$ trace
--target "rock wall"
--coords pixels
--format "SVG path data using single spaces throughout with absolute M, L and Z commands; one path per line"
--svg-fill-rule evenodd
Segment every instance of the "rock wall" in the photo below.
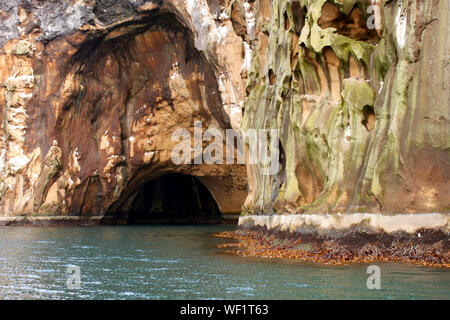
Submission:
M 344 213 L 448 213 L 450 206 L 450 139 L 449 40 L 450 14 L 448 1 L 428 0 L 367 1 L 361 0 L 285 0 L 265 1 L 254 1 L 257 39 L 253 53 L 247 86 L 248 97 L 244 104 L 243 131 L 253 128 L 277 128 L 282 152 L 280 159 L 282 167 L 277 176 L 261 176 L 261 166 L 257 164 L 248 165 L 249 193 L 245 203 L 245 213 L 257 214 Z
M 239 212 L 245 198 L 244 215 L 351 213 L 448 213 L 450 206 L 449 24 L 449 2 L 440 0 L 149 0 L 65 0 L 61 1 L 14 0 L 0 3 L 0 115 L 2 122 L 0 144 L 0 214 L 4 216 L 31 215 L 102 216 L 116 211 L 135 195 L 143 184 L 166 173 L 180 173 L 195 176 L 208 188 L 222 212 Z M 195 121 L 201 120 L 204 129 L 212 126 L 222 132 L 231 128 L 246 133 L 250 129 L 279 129 L 281 167 L 277 175 L 263 175 L 261 165 L 174 165 L 169 156 L 176 142 L 171 140 L 171 133 L 178 128 L 193 130 Z
M 118 211 L 148 181 L 170 172 L 195 176 L 205 185 L 216 201 L 222 213 L 240 212 L 246 193 L 245 165 L 198 164 L 175 165 L 171 159 L 171 151 L 178 141 L 172 141 L 171 134 L 181 128 L 193 132 L 195 122 L 201 121 L 203 129 L 214 128 L 222 132 L 240 127 L 242 103 L 245 97 L 245 82 L 241 75 L 245 68 L 245 49 L 243 39 L 235 33 L 226 10 L 228 1 L 144 1 L 136 0 L 60 1 L 15 0 L 0 3 L 0 84 L 0 99 L 2 127 L 0 141 L 0 214 L 4 216 L 101 216 Z
M 338 264 L 355 262 L 398 261 L 450 267 L 450 139 L 449 40 L 450 14 L 448 1 L 430 0 L 282 0 L 254 1 L 256 37 L 246 88 L 247 92 L 241 129 L 245 133 L 252 129 L 278 129 L 280 147 L 269 144 L 269 152 L 276 156 L 279 149 L 280 172 L 276 175 L 265 175 L 265 167 L 260 164 L 247 163 L 249 191 L 236 233 L 222 235 L 239 241 L 234 252 L 244 256 L 279 257 Z

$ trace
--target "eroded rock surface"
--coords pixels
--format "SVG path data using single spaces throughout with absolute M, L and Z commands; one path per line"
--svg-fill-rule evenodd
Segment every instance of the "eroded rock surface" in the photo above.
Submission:
M 0 214 L 5 215 L 51 215 L 102 216 L 126 209 L 144 184 L 167 173 L 176 173 L 195 176 L 206 186 L 223 212 L 239 211 L 245 197 L 244 212 L 256 215 L 346 213 L 448 213 L 450 207 L 449 38 L 449 2 L 434 0 L 182 0 L 60 1 L 14 0 L 0 3 L 0 98 L 2 125 L 0 144 Z M 220 130 L 279 129 L 281 170 L 275 176 L 263 176 L 261 164 L 233 165 L 174 165 L 169 155 L 175 144 L 170 138 L 175 128 L 193 129 L 195 121 Z
M 240 128 L 241 105 L 245 97 L 244 81 L 241 77 L 245 59 L 244 40 L 235 33 L 225 9 L 231 4 L 222 1 L 30 1 L 3 1 L 0 7 L 3 28 L 0 39 L 0 69 L 2 120 L 0 175 L 0 211 L 3 216 L 40 215 L 111 216 L 127 209 L 127 201 L 133 199 L 145 183 L 170 172 L 194 176 L 208 189 L 222 213 L 239 212 L 246 195 L 245 165 L 198 164 L 175 165 L 171 159 L 171 151 L 178 141 L 172 141 L 171 136 L 176 129 L 186 129 L 192 133 L 195 123 L 201 121 L 203 129 L 214 128 L 225 134 L 226 129 Z
M 448 213 L 450 206 L 450 191 L 449 54 L 449 3 L 444 1 L 425 1 L 409 0 L 387 1 L 339 0 L 330 1 L 286 0 L 264 1 L 255 1 L 257 45 L 254 51 L 247 85 L 248 97 L 244 105 L 242 131 L 254 128 L 275 128 L 280 130 L 281 157 L 282 167 L 278 176 L 262 177 L 260 164 L 248 165 L 250 191 L 245 204 L 245 211 L 254 214 L 368 212 L 388 214 L 397 213 L 437 212 Z

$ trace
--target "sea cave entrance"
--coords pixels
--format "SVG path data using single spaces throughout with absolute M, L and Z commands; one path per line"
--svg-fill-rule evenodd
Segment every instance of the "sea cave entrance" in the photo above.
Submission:
M 194 176 L 180 174 L 170 173 L 151 180 L 141 186 L 129 202 L 127 206 L 126 221 L 127 224 L 141 224 L 174 223 L 186 224 L 197 223 L 220 223 L 222 216 L 218 206 L 208 189 Z

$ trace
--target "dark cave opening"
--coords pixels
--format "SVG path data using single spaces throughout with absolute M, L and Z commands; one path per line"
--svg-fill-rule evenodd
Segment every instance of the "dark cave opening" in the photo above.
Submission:
M 196 178 L 192 176 L 180 174 L 168 174 L 152 180 L 146 183 L 140 188 L 129 207 L 127 223 L 132 224 L 176 223 L 184 224 L 197 223 L 220 223 L 222 218 L 218 205 L 206 187 Z

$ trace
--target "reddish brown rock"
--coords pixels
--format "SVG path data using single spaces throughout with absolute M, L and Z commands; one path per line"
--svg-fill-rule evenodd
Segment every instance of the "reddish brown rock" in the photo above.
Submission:
M 10 24 L 12 39 L 4 38 L 0 55 L 0 82 L 4 84 L 0 92 L 3 120 L 1 147 L 0 211 L 3 216 L 42 215 L 126 216 L 129 210 L 127 203 L 150 181 L 166 174 L 175 173 L 197 177 L 190 188 L 195 188 L 197 181 L 208 190 L 222 213 L 239 212 L 246 194 L 245 165 L 208 164 L 176 165 L 171 158 L 172 149 L 178 142 L 170 139 L 176 129 L 185 129 L 193 134 L 195 122 L 201 121 L 203 129 L 216 128 L 225 135 L 226 129 L 239 128 L 240 106 L 244 96 L 243 81 L 240 77 L 242 63 L 242 40 L 233 32 L 229 18 L 215 22 L 216 13 L 206 11 L 203 2 L 162 1 L 95 1 L 76 2 L 64 1 L 57 4 L 46 2 L 30 5 L 17 1 L 2 9 L 18 19 L 17 34 L 12 31 L 16 26 Z

